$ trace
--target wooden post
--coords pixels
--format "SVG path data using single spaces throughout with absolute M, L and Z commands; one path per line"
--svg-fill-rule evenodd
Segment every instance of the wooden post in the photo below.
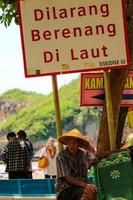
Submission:
M 104 71 L 104 79 L 105 93 L 106 103 L 107 115 L 108 125 L 109 131 L 110 147 L 111 150 L 115 150 L 116 148 L 116 131 L 114 125 L 113 110 L 112 103 L 112 99 L 110 85 L 109 75 L 108 71 Z
M 55 109 L 56 119 L 56 123 L 57 137 L 63 136 L 62 135 L 61 120 L 60 109 L 59 103 L 58 88 L 57 79 L 56 75 L 53 75 L 52 78 L 53 95 Z M 63 146 L 59 143 L 58 142 L 59 151 L 62 150 Z

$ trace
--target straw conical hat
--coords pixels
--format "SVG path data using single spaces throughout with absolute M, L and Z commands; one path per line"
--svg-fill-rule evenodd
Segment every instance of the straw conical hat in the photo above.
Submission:
M 79 145 L 80 147 L 84 147 L 90 145 L 89 141 L 84 138 L 82 134 L 81 134 L 79 130 L 75 129 L 72 130 L 68 132 L 64 133 L 64 135 L 59 137 L 58 140 L 59 142 L 66 145 L 68 141 L 69 138 L 75 138 L 79 140 Z

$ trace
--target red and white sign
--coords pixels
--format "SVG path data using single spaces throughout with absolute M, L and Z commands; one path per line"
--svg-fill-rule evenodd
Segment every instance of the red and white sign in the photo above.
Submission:
M 103 104 L 105 97 L 104 84 L 104 80 L 103 73 L 82 73 L 81 76 L 81 106 L 103 106 Z M 126 106 L 124 107 L 133 106 L 133 73 L 129 73 L 126 82 L 123 92 L 122 97 L 121 106 Z
M 21 33 L 23 53 L 25 73 L 26 77 L 38 76 L 55 74 L 66 73 L 81 72 L 91 70 L 111 69 L 128 67 L 129 63 L 125 17 L 125 0 L 75 0 L 68 0 L 64 1 L 60 0 L 18 0 Z

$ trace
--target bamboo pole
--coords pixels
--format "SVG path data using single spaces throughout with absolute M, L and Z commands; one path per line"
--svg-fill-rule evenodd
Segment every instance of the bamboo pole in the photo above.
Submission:
M 52 78 L 53 95 L 54 103 L 55 111 L 56 119 L 56 123 L 57 137 L 63 136 L 62 135 L 61 120 L 60 110 L 59 101 L 58 88 L 57 79 L 56 75 L 53 75 Z M 59 143 L 58 144 L 59 151 L 62 150 L 63 146 Z
M 110 148 L 111 150 L 115 150 L 116 148 L 116 136 L 114 124 L 113 111 L 112 103 L 112 99 L 110 85 L 109 77 L 109 73 L 108 71 L 104 71 L 104 79 L 105 93 L 106 103 L 107 113 L 107 117 L 109 132 Z

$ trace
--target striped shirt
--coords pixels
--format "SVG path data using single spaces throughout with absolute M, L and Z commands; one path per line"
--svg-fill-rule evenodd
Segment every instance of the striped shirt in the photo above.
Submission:
M 64 177 L 66 176 L 70 176 L 81 179 L 87 182 L 87 172 L 90 164 L 91 164 L 97 161 L 97 159 L 95 155 L 86 151 L 79 149 L 76 156 L 74 156 L 69 152 L 68 147 L 60 152 L 59 153 L 56 160 L 57 168 L 57 173 L 56 188 L 57 194 L 64 190 L 65 189 L 72 185 L 66 181 Z
M 28 150 L 26 147 L 21 147 L 21 145 L 19 141 L 20 140 L 15 139 L 10 141 L 9 141 L 5 147 L 4 148 L 1 154 L 4 162 L 6 163 L 6 171 L 8 172 L 25 171 L 30 165 L 30 158 Z

